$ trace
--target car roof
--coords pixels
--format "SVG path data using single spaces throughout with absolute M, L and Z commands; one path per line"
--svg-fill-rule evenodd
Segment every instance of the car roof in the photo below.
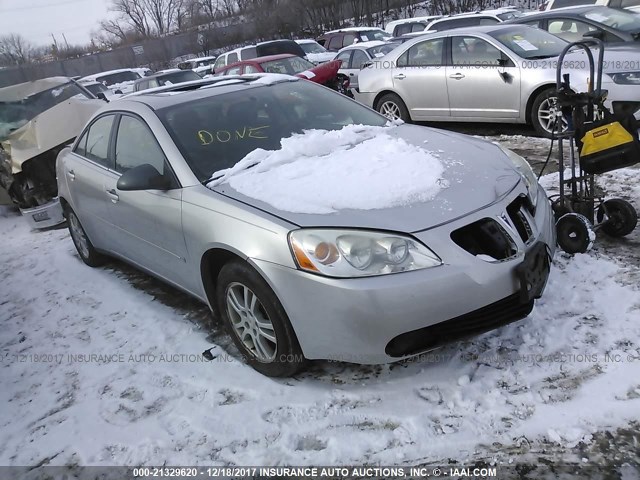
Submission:
M 298 39 L 294 41 L 299 44 L 313 43 L 317 43 L 318 42 L 314 39 Z
M 299 81 L 299 77 L 279 74 L 262 74 L 236 75 L 210 78 L 144 90 L 127 95 L 118 100 L 117 104 L 113 104 L 113 110 L 122 109 L 124 100 L 144 104 L 154 110 L 158 110 L 175 105 L 213 96 L 279 83 Z
M 100 72 L 82 77 L 82 78 L 78 80 L 95 80 L 96 78 L 108 75 L 126 72 L 131 71 L 139 74 L 140 73 L 136 70 L 132 68 L 124 68 L 122 69 L 118 69 Z
M 595 5 L 585 5 L 565 7 L 561 8 L 538 12 L 527 14 L 525 18 L 529 19 L 541 17 L 549 17 L 559 15 L 565 16 L 573 14 L 576 16 L 584 12 L 593 10 L 594 9 L 608 9 L 608 7 L 600 5 Z M 518 19 L 512 19 L 507 22 L 516 23 Z
M 378 27 L 347 27 L 343 28 L 329 31 L 324 34 L 331 34 L 343 32 L 362 32 L 374 30 L 378 30 L 385 31 Z
M 253 58 L 244 60 L 240 60 L 222 67 L 218 70 L 216 72 L 224 71 L 233 67 L 236 66 L 248 64 L 259 64 L 264 62 L 275 61 L 287 58 L 295 57 L 302 58 L 292 54 L 276 54 L 278 55 L 273 55 L 258 57 Z
M 387 44 L 389 42 L 378 40 L 374 40 L 372 41 L 362 42 L 358 42 L 354 44 L 348 46 L 341 49 L 340 52 L 347 50 L 360 49 L 365 50 L 370 48 L 379 46 Z
M 166 76 L 172 76 L 173 74 L 185 72 L 189 72 L 191 70 L 172 69 L 170 70 L 169 70 L 158 72 L 154 74 L 146 76 L 136 80 L 135 81 L 136 84 L 152 79 L 158 78 Z

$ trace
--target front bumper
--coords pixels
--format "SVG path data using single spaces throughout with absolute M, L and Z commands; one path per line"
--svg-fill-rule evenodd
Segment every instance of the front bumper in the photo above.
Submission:
M 44 205 L 39 206 L 27 209 L 20 209 L 21 213 L 25 217 L 32 228 L 39 229 L 49 228 L 63 223 L 65 220 L 62 207 L 58 197 L 55 197 L 54 199 Z
M 305 356 L 310 359 L 330 359 L 363 364 L 375 364 L 391 362 L 419 353 L 415 348 L 407 355 L 394 353 L 392 341 L 401 343 L 406 333 L 414 344 L 416 336 L 429 336 L 430 332 L 426 328 L 449 321 L 460 325 L 482 309 L 493 306 L 494 310 L 484 311 L 490 315 L 505 317 L 498 325 L 487 323 L 490 329 L 527 316 L 534 302 L 522 300 L 520 282 L 517 271 L 526 254 L 542 242 L 552 256 L 555 250 L 555 229 L 552 210 L 541 187 L 539 202 L 535 215 L 531 241 L 521 245 L 515 257 L 500 262 L 489 262 L 470 254 L 451 240 L 451 232 L 475 221 L 488 217 L 494 219 L 503 217 L 507 205 L 523 192 L 512 191 L 507 199 L 466 217 L 414 235 L 442 258 L 444 263 L 439 267 L 376 277 L 345 279 L 328 278 L 258 260 L 252 261 L 269 282 L 286 310 Z M 423 352 L 441 345 L 441 341 L 429 343 L 427 338 Z M 480 332 L 472 329 L 469 334 Z

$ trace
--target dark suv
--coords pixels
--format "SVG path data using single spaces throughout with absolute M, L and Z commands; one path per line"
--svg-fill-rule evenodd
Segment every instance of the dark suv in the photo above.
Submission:
M 365 42 L 377 40 L 385 41 L 390 39 L 391 35 L 383 30 L 378 28 L 360 27 L 353 27 L 351 28 L 345 28 L 328 32 L 319 37 L 317 40 L 325 49 L 336 52 L 345 47 L 357 42 Z

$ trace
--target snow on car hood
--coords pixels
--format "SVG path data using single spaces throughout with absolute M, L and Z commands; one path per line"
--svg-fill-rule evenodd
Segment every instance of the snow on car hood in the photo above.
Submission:
M 481 140 L 453 133 L 412 125 L 381 127 L 350 125 L 338 131 L 311 131 L 282 140 L 280 151 L 255 150 L 231 168 L 215 173 L 207 186 L 213 190 L 252 205 L 301 226 L 346 226 L 404 231 L 416 231 L 453 220 L 492 203 L 515 187 L 521 179 L 499 147 Z

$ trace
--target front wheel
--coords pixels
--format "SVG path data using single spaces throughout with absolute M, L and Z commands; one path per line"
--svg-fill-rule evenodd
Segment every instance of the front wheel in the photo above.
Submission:
M 218 277 L 216 292 L 216 302 L 224 323 L 235 344 L 249 365 L 262 374 L 273 377 L 287 377 L 293 375 L 304 367 L 306 363 L 294 332 L 284 309 L 275 294 L 259 273 L 244 261 L 236 260 L 227 264 L 222 268 Z
M 530 120 L 533 127 L 539 135 L 548 138 L 553 138 L 558 132 L 561 124 L 563 132 L 568 128 L 567 120 L 563 118 L 561 110 L 557 103 L 557 96 L 555 88 L 548 88 L 539 93 L 534 100 L 531 109 L 531 116 Z
M 393 93 L 389 93 L 381 97 L 376 106 L 376 110 L 383 115 L 391 120 L 401 120 L 405 122 L 409 122 L 411 121 L 407 107 L 399 96 Z

